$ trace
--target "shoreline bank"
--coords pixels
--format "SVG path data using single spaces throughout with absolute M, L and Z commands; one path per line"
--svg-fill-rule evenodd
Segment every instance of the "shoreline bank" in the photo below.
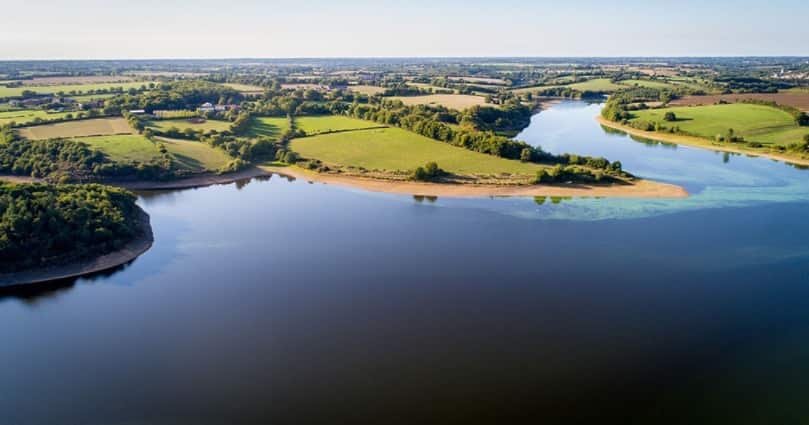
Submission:
M 704 138 L 667 133 L 640 130 L 614 122 L 607 120 L 601 116 L 597 116 L 596 121 L 603 126 L 635 136 L 657 141 L 665 142 L 717 151 L 760 157 L 765 158 L 800 166 L 809 166 L 809 159 L 795 158 L 786 155 L 745 149 L 741 147 L 731 146 L 716 143 Z
M 222 174 L 218 174 L 208 173 L 200 175 L 176 180 L 160 181 L 136 180 L 132 181 L 110 180 L 94 182 L 100 184 L 138 191 L 161 190 L 184 189 L 202 187 L 219 184 L 228 184 L 239 180 L 269 175 L 267 172 L 257 167 L 252 167 L 234 173 Z M 22 176 L 3 174 L 0 177 L 0 181 L 15 183 L 47 183 L 43 179 L 26 176 Z
M 268 172 L 324 184 L 361 189 L 366 191 L 396 194 L 464 198 L 557 196 L 584 197 L 662 198 L 684 198 L 690 195 L 685 189 L 679 186 L 640 179 L 631 184 L 622 185 L 618 184 L 593 185 L 577 184 L 542 185 L 504 185 L 425 183 L 410 181 L 398 181 L 318 173 L 293 166 L 284 167 L 270 166 L 259 166 Z
M 97 257 L 82 259 L 63 264 L 48 266 L 17 272 L 0 274 L 0 288 L 8 288 L 39 284 L 65 279 L 76 278 L 90 274 L 105 271 L 131 262 L 150 249 L 154 240 L 149 215 L 138 206 L 138 221 L 142 230 L 141 234 L 120 249 Z

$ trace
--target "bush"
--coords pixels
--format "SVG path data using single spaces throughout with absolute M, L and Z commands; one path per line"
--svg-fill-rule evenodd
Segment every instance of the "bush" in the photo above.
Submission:
M 664 120 L 668 122 L 673 122 L 677 120 L 676 114 L 673 112 L 666 112 L 664 116 Z
M 413 180 L 422 181 L 433 181 L 438 178 L 442 176 L 448 174 L 438 166 L 436 162 L 429 162 L 423 167 L 417 167 L 414 171 L 412 175 Z

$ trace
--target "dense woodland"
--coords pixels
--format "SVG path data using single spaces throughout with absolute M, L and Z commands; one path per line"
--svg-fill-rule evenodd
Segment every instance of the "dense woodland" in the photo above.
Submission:
M 135 203 L 135 196 L 125 190 L 93 184 L 88 185 L 0 184 L 0 271 L 5 272 L 52 264 L 109 252 L 119 248 L 141 232 L 137 218 L 138 210 Z

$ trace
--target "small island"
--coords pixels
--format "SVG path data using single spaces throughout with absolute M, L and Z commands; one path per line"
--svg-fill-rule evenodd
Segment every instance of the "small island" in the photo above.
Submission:
M 116 267 L 132 261 L 151 247 L 153 238 L 148 215 L 135 203 L 136 197 L 126 190 L 97 184 L 79 185 L 17 184 L 0 184 L 0 275 L 0 287 L 30 284 L 75 277 Z

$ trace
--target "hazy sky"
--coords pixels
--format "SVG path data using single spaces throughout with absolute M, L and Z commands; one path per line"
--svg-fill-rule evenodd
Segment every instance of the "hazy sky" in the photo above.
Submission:
M 75 58 L 169 58 L 289 57 L 448 56 L 622 56 L 809 55 L 809 0 L 771 0 L 767 1 L 729 0 L 569 0 L 565 1 L 469 0 L 376 0 L 300 0 L 296 1 L 250 0 L 69 0 L 8 0 L 2 7 L 3 22 L 0 26 L 0 59 Z

